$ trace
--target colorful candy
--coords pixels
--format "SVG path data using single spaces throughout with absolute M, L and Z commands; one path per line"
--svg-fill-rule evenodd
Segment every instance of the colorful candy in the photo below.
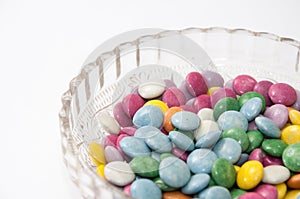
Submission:
M 224 84 L 224 80 L 220 74 L 210 71 L 190 72 L 179 87 L 171 80 L 149 80 L 137 86 L 134 92 L 117 101 L 112 109 L 112 114 L 107 111 L 100 111 L 95 117 L 99 123 L 100 129 L 108 134 L 101 142 L 97 140 L 89 143 L 88 152 L 92 161 L 97 168 L 96 173 L 103 179 L 123 189 L 124 193 L 134 198 L 153 198 L 180 199 L 195 198 L 210 199 L 219 198 L 260 199 L 295 198 L 300 197 L 300 125 L 299 99 L 300 92 L 286 83 L 275 83 L 265 80 L 257 82 L 252 76 L 243 74 L 228 81 Z

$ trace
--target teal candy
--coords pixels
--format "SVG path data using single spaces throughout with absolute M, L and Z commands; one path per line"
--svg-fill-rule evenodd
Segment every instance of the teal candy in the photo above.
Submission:
M 153 126 L 159 128 L 160 128 L 163 122 L 163 113 L 157 106 L 151 105 L 147 105 L 142 107 L 134 114 L 133 119 L 133 123 L 136 127 L 149 126 Z
M 245 131 L 239 128 L 235 127 L 233 128 L 228 129 L 224 131 L 223 130 L 222 137 L 225 138 L 231 138 L 237 141 L 240 145 L 242 149 L 242 152 L 246 151 L 248 148 L 250 144 L 249 139 Z
M 235 140 L 231 138 L 221 138 L 214 147 L 213 150 L 219 159 L 220 158 L 224 158 L 228 160 L 233 163 L 236 163 L 240 158 L 242 150 L 240 144 Z
M 220 131 L 211 131 L 213 132 L 209 132 L 200 137 L 198 141 L 196 142 L 195 147 L 198 148 L 209 148 L 214 146 L 220 138 L 221 137 L 221 133 L 223 132 Z
M 228 160 L 223 158 L 218 158 L 213 164 L 211 173 L 212 177 L 216 183 L 216 184 L 226 188 L 230 188 L 235 184 L 236 176 L 236 172 L 234 167 L 232 163 Z
M 139 156 L 150 156 L 151 154 L 150 150 L 146 144 L 142 139 L 130 136 L 126 136 L 128 137 L 124 137 L 120 142 L 120 146 L 123 152 L 127 155 L 132 158 Z
M 159 175 L 162 180 L 168 185 L 175 188 L 179 188 L 184 186 L 189 180 L 191 175 L 190 172 L 189 168 L 185 162 L 178 158 L 173 157 L 169 157 L 162 160 L 159 166 Z
M 187 111 L 179 111 L 181 112 L 176 112 L 171 118 L 172 125 L 180 130 L 186 131 L 190 131 L 194 130 L 198 128 L 200 124 L 200 118 L 195 113 Z
M 169 132 L 169 139 L 179 148 L 185 151 L 192 151 L 194 148 L 194 142 L 187 136 L 177 131 L 173 131 Z
M 190 154 L 187 159 L 187 164 L 192 172 L 195 173 L 209 173 L 211 172 L 211 168 L 214 162 L 217 158 L 217 156 L 214 152 L 209 149 L 197 149 L 190 153 Z
M 229 190 L 221 186 L 212 186 L 210 187 L 205 189 L 198 194 L 198 199 L 231 199 L 231 196 Z
M 262 149 L 268 154 L 275 157 L 281 157 L 284 150 L 288 145 L 286 143 L 279 139 L 267 139 L 262 142 Z
M 248 121 L 245 116 L 241 113 L 237 111 L 227 111 L 223 113 L 222 113 L 219 118 L 217 122 L 218 124 L 220 129 L 224 131 L 225 130 L 231 128 L 237 127 L 242 129 L 245 131 L 247 131 L 248 127 Z
M 148 179 L 138 179 L 133 182 L 130 188 L 130 192 L 132 197 L 140 199 L 144 199 L 148 198 L 155 199 L 161 199 L 162 197 L 162 193 L 159 187 L 152 181 Z
M 240 110 L 241 113 L 246 117 L 248 121 L 251 121 L 257 117 L 260 113 L 262 109 L 262 101 L 259 97 L 255 97 L 248 100 L 248 101 L 244 103 Z
M 300 172 L 300 143 L 296 143 L 298 144 L 293 144 L 288 146 L 284 151 L 282 155 L 282 159 L 285 166 L 289 169 L 294 172 Z
M 185 194 L 195 194 L 199 192 L 205 188 L 206 187 L 207 187 L 210 181 L 210 177 L 209 175 L 204 173 L 199 173 L 201 174 L 196 174 L 192 176 L 187 184 L 183 187 L 182 187 L 181 191 Z
M 248 162 L 249 155 L 246 153 L 242 153 L 239 159 L 235 164 L 238 166 L 242 166 L 247 160 Z
M 167 136 L 160 131 L 160 130 L 155 127 L 151 126 L 144 126 L 136 130 L 134 136 L 140 138 L 144 139 L 149 148 L 156 152 L 160 153 L 171 152 L 172 148 L 172 145 L 170 141 Z
M 213 115 L 215 120 L 217 121 L 220 115 L 226 111 L 231 110 L 239 111 L 240 108 L 239 103 L 237 100 L 231 97 L 227 97 L 220 99 L 215 105 L 213 111 Z
M 272 138 L 280 138 L 281 134 L 281 132 L 277 125 L 271 119 L 261 116 L 255 118 L 255 123 L 259 131 L 263 133 L 265 135 Z

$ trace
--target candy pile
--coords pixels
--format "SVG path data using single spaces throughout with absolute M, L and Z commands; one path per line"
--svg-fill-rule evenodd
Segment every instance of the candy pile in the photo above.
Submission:
M 139 85 L 137 89 L 126 96 L 113 109 L 113 115 L 105 111 L 99 113 L 99 124 L 109 134 L 103 143 L 93 142 L 89 143 L 89 153 L 92 160 L 97 166 L 97 172 L 102 178 L 119 187 L 127 194 L 135 198 L 168 199 L 174 198 L 227 199 L 231 198 L 250 199 L 291 199 L 300 198 L 300 93 L 288 84 L 284 83 L 275 83 L 265 80 L 259 81 L 248 75 L 240 75 L 225 83 L 221 75 L 210 70 L 202 73 L 192 72 L 187 75 L 184 82 L 178 87 L 169 80 L 152 80 Z

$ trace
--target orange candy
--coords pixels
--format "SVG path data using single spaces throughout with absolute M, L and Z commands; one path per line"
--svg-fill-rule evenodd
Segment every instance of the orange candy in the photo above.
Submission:
M 172 107 L 168 109 L 164 114 L 164 120 L 163 124 L 164 128 L 167 132 L 169 132 L 173 130 L 174 130 L 174 126 L 172 125 L 171 118 L 176 112 L 182 111 L 182 108 L 178 107 Z
M 291 176 L 287 182 L 287 186 L 290 188 L 295 189 L 300 189 L 300 174 L 295 174 L 297 175 L 293 175 L 292 178 Z
M 163 199 L 191 199 L 191 197 L 182 193 L 179 191 L 173 191 L 171 192 L 167 192 L 163 193 L 162 198 Z

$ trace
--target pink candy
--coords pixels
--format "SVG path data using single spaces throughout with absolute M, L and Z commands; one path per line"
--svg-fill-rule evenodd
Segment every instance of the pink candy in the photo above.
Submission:
M 206 94 L 208 87 L 206 83 L 205 78 L 198 72 L 190 72 L 186 77 L 186 83 L 187 89 L 191 95 L 195 97 L 200 95 L 202 94 Z
M 269 89 L 268 94 L 273 103 L 278 104 L 282 104 L 288 106 L 292 105 L 296 102 L 297 98 L 297 95 L 295 89 L 289 85 L 284 83 L 276 83 L 278 84 L 273 84 Z
M 248 92 L 253 91 L 253 89 L 257 82 L 256 81 L 254 78 L 248 75 L 238 75 L 233 81 L 233 88 L 235 92 L 239 95 L 241 95 Z
M 202 94 L 195 98 L 193 105 L 193 106 L 196 111 L 197 112 L 202 109 L 205 108 L 209 108 L 213 107 L 211 105 L 211 100 L 210 96 L 206 94 Z
M 137 94 L 130 94 L 126 96 L 125 96 L 122 102 L 123 109 L 127 115 L 128 116 L 131 118 L 132 118 L 137 110 L 143 106 L 145 102 L 144 101 L 142 97 L 141 97 Z
M 265 198 L 263 199 L 277 199 L 278 197 L 278 193 L 277 189 L 273 186 L 269 184 L 262 184 L 260 185 L 253 191 L 259 194 Z
M 163 94 L 162 99 L 162 101 L 164 101 L 168 106 L 169 107 L 184 105 L 186 102 L 186 98 L 184 94 L 179 88 L 175 87 L 170 87 L 172 88 L 168 88 Z
M 229 88 L 220 88 L 218 89 L 214 92 L 212 93 L 211 98 L 211 104 L 213 108 L 217 102 L 221 99 L 226 97 L 230 97 L 236 99 L 236 95 L 233 90 L 232 90 Z
M 269 96 L 268 97 L 268 92 L 269 88 L 274 84 L 272 82 L 265 80 L 259 82 L 254 86 L 253 91 L 260 93 L 265 99 L 267 107 L 268 106 L 272 105 L 273 104 Z

